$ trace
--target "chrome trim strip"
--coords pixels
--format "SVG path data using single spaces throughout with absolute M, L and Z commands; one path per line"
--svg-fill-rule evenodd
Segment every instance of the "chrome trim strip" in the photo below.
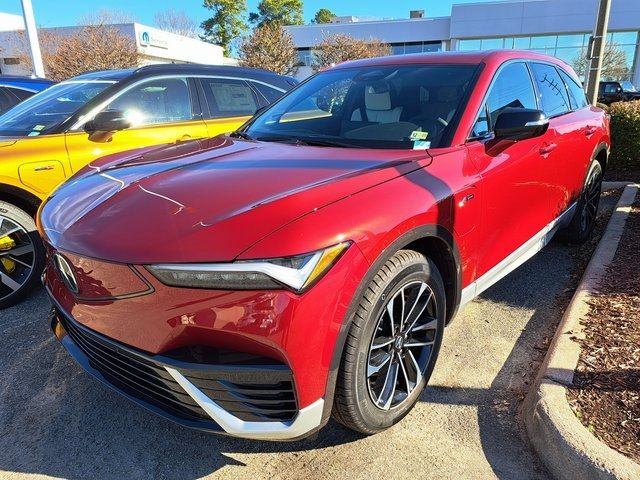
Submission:
M 549 123 L 548 119 L 544 118 L 546 119 L 542 120 L 527 122 L 525 125 L 525 127 L 536 126 L 543 126 Z
M 267 440 L 285 440 L 298 438 L 309 432 L 321 424 L 324 403 L 324 399 L 320 398 L 311 404 L 299 410 L 295 418 L 288 422 L 258 422 L 244 421 L 236 417 L 225 410 L 208 397 L 179 372 L 173 368 L 165 366 L 166 370 L 179 384 L 198 404 L 225 432 L 233 436 L 250 439 Z
M 527 261 L 546 246 L 564 222 L 569 221 L 577 208 L 577 203 L 573 203 L 567 210 L 537 233 L 503 260 L 462 290 L 460 306 L 462 306 L 471 301 L 483 292 Z
M 38 90 L 20 86 L 18 86 L 10 84 L 6 84 L 0 83 L 0 87 L 2 87 L 24 91 L 31 93 L 37 93 L 42 90 Z

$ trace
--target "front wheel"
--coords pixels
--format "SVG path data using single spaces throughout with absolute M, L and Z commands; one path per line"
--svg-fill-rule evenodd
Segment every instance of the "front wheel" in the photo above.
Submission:
M 603 173 L 601 164 L 597 160 L 593 160 L 588 172 L 582 194 L 578 202 L 576 211 L 573 218 L 566 228 L 565 235 L 566 240 L 572 244 L 580 244 L 586 242 L 589 238 L 594 228 L 596 220 L 602 189 Z
M 393 425 L 403 418 L 415 405 L 431 374 L 439 352 L 445 324 L 445 294 L 443 280 L 435 265 L 421 254 L 411 250 L 400 250 L 386 262 L 367 286 L 354 317 L 345 346 L 338 376 L 333 411 L 334 418 L 350 429 L 367 434 L 377 433 Z
M 45 253 L 40 239 L 37 233 L 35 223 L 32 217 L 14 205 L 0 201 L 0 309 L 6 308 L 15 304 L 27 294 L 36 285 L 44 264 Z

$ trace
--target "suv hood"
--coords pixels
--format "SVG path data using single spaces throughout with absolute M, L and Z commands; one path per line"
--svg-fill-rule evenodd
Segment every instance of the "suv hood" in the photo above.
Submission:
M 95 258 L 134 264 L 230 261 L 264 237 L 299 217 L 345 197 L 418 168 L 415 162 L 428 156 L 425 151 L 355 149 L 300 146 L 237 140 L 226 137 L 215 138 L 153 148 L 103 158 L 91 164 L 56 191 L 40 210 L 39 228 L 46 240 L 56 248 Z

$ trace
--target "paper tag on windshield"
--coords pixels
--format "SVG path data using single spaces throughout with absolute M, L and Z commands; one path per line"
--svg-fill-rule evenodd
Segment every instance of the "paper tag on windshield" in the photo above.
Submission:
M 415 150 L 425 150 L 430 148 L 431 144 L 431 142 L 430 141 L 416 140 L 418 141 L 414 141 L 413 148 Z
M 410 136 L 409 139 L 413 141 L 423 141 L 427 139 L 428 137 L 428 132 L 418 131 L 413 131 Z

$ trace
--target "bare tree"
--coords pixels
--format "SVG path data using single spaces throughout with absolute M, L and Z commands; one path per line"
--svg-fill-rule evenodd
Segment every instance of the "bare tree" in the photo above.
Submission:
M 356 39 L 346 34 L 326 35 L 321 42 L 313 47 L 313 57 L 312 66 L 315 71 L 330 65 L 350 60 L 383 56 L 391 54 L 391 50 L 390 46 L 378 39 L 373 38 L 366 40 Z
M 154 16 L 154 23 L 157 28 L 179 35 L 191 38 L 198 38 L 198 25 L 196 21 L 187 15 L 184 10 L 167 9 L 163 11 L 157 12 Z
M 129 68 L 137 66 L 139 61 L 139 54 L 136 46 L 132 39 L 125 35 L 116 27 L 108 25 L 92 25 L 83 27 L 69 35 L 58 34 L 45 30 L 40 30 L 39 34 L 45 71 L 47 78 L 58 81 L 90 71 L 123 68 Z M 20 61 L 30 67 L 31 63 L 27 41 L 25 37 L 21 32 L 19 40 Z
M 286 75 L 290 75 L 296 72 L 298 63 L 296 47 L 290 34 L 276 22 L 255 28 L 251 35 L 250 35 L 243 40 L 239 48 L 240 65 L 244 66 L 268 69 L 279 74 Z
M 102 8 L 92 13 L 83 15 L 78 18 L 76 23 L 81 26 L 92 25 L 102 25 L 117 24 L 132 23 L 136 21 L 136 16 L 124 10 L 112 9 L 106 9 Z
M 616 43 L 606 43 L 602 67 L 602 74 L 601 76 L 603 80 L 617 80 L 626 79 L 631 72 L 627 62 L 627 56 L 625 51 L 620 48 Z M 587 50 L 583 49 L 580 55 L 575 58 L 572 63 L 574 69 L 579 76 L 586 79 L 588 75 L 588 70 L 590 65 L 590 61 L 587 57 Z

